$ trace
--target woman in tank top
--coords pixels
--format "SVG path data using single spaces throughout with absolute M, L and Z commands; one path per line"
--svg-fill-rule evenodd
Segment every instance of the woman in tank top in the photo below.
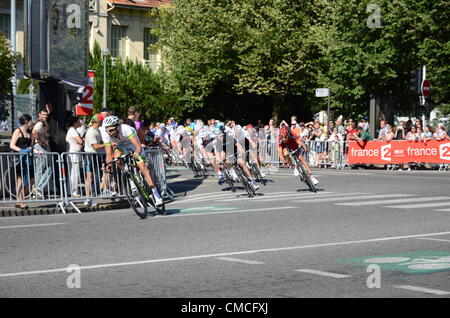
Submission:
M 15 163 L 17 179 L 16 186 L 17 184 L 17 195 L 18 201 L 23 201 L 24 193 L 29 191 L 30 183 L 30 177 L 31 173 L 30 170 L 32 167 L 30 157 L 26 154 L 31 154 L 32 150 L 32 146 L 31 129 L 33 125 L 31 116 L 24 114 L 19 119 L 20 127 L 15 130 L 12 136 L 10 144 L 10 149 L 16 152 L 18 152 L 25 155 L 15 156 Z M 28 206 L 24 203 L 20 203 L 15 205 L 16 208 L 24 209 L 28 209 Z

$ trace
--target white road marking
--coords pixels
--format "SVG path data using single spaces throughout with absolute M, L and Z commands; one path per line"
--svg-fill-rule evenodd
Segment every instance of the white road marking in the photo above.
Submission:
M 139 265 L 169 262 L 193 260 L 224 257 L 262 253 L 297 250 L 303 249 L 349 245 L 357 244 L 381 242 L 405 239 L 411 239 L 420 237 L 424 237 L 444 235 L 449 235 L 450 232 L 439 232 L 435 233 L 417 234 L 392 237 L 384 237 L 380 238 L 328 243 L 294 246 L 242 251 L 221 253 L 189 256 L 178 257 L 159 259 L 144 260 L 140 261 L 116 263 L 105 264 L 86 266 L 80 266 L 80 270 L 97 269 Z M 40 270 L 10 273 L 4 273 L 0 274 L 0 278 L 34 275 L 38 274 L 55 273 L 66 272 L 68 268 L 57 268 L 55 269 Z
M 186 214 L 173 214 L 165 215 L 164 218 L 169 217 L 185 217 L 194 216 L 215 215 L 220 214 L 241 213 L 253 212 L 262 211 L 278 210 L 293 209 L 298 207 L 287 206 L 286 207 L 282 207 L 262 208 L 257 209 L 237 210 L 229 210 L 214 212 L 205 212 Z
M 0 226 L 0 230 L 3 229 L 11 229 L 22 228 L 39 227 L 48 226 L 63 225 L 67 223 L 48 223 L 46 224 L 36 224 L 20 225 L 2 226 Z
M 436 209 L 432 211 L 446 212 L 450 212 L 450 209 Z
M 255 261 L 246 260 L 235 258 L 223 257 L 221 257 L 216 259 L 221 260 L 241 263 L 253 265 L 264 264 L 263 262 Z
M 243 200 L 248 199 L 247 195 L 245 198 L 236 197 L 242 193 L 228 193 L 226 194 L 211 194 L 199 196 L 194 198 L 189 198 L 184 200 L 180 200 L 173 203 L 175 204 L 178 203 L 182 203 L 199 202 L 209 200 L 217 200 L 218 198 L 223 199 L 225 199 L 221 197 L 229 198 L 227 197 L 232 198 L 227 201 Z M 281 192 L 277 193 L 271 193 L 271 196 L 275 196 L 278 194 L 283 194 L 292 193 L 294 192 Z M 244 195 L 244 193 L 241 194 Z
M 340 274 L 334 273 L 321 271 L 309 269 L 298 269 L 300 270 L 295 270 L 296 272 L 300 272 L 312 274 L 329 277 L 336 278 L 345 278 L 352 277 L 349 275 Z
M 319 199 L 326 198 L 336 198 L 349 195 L 349 193 L 345 194 L 342 193 L 338 194 L 333 194 L 333 192 L 323 192 L 319 193 L 309 193 L 294 195 L 289 197 L 277 198 L 269 198 L 265 197 L 260 199 L 256 201 L 261 202 L 268 202 L 285 200 L 292 199 L 312 199 L 320 197 Z M 370 193 L 352 193 L 350 194 L 357 195 L 366 195 Z M 298 201 L 293 201 L 296 202 Z
M 448 202 L 429 203 L 417 204 L 404 205 L 394 206 L 384 206 L 390 208 L 407 209 L 411 209 L 428 208 L 444 206 L 450 206 L 450 202 L 446 201 Z
M 336 203 L 336 205 L 355 206 L 375 205 L 388 204 L 402 203 L 415 202 L 422 202 L 438 200 L 446 200 L 450 199 L 450 197 L 446 196 L 439 196 L 437 197 L 432 197 L 414 198 L 398 199 L 388 200 L 366 201 L 357 202 L 341 203 Z
M 411 194 L 382 194 L 380 195 L 353 195 L 340 198 L 319 198 L 315 199 L 297 200 L 293 201 L 296 202 L 311 203 L 320 202 L 325 202 L 344 201 L 349 200 L 353 202 L 356 200 L 367 199 L 385 198 L 394 197 L 401 197 L 414 196 Z
M 416 239 L 423 240 L 438 241 L 446 242 L 450 242 L 450 240 L 443 239 L 431 238 L 418 238 Z
M 279 200 L 283 200 L 292 197 L 296 198 L 297 197 L 311 197 L 327 195 L 336 194 L 336 192 L 326 192 L 310 193 L 312 192 L 304 193 L 299 193 L 295 192 L 297 193 L 292 193 L 281 195 L 271 195 L 256 196 L 250 200 L 254 201 L 259 201 L 274 200 L 278 199 Z M 239 201 L 249 199 L 247 198 L 234 198 L 230 199 L 226 198 L 228 199 L 220 199 L 216 201 L 224 202 L 228 202 Z
M 437 295 L 450 295 L 450 292 L 440 290 L 436 290 L 427 288 L 413 286 L 407 285 L 397 285 L 392 287 L 402 289 L 419 292 Z

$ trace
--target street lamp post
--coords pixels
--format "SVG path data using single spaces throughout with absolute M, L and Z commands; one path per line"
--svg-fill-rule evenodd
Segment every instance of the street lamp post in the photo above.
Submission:
M 103 92 L 103 108 L 106 108 L 106 99 L 107 93 L 106 89 L 107 77 L 107 58 L 110 54 L 110 52 L 108 48 L 104 48 L 101 52 L 103 58 L 104 68 L 104 73 Z

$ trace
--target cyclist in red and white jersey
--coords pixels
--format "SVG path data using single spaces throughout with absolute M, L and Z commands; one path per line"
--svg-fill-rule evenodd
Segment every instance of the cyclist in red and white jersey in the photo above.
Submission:
M 289 156 L 289 151 L 293 152 L 301 147 L 303 147 L 305 151 L 308 147 L 297 137 L 291 134 L 289 127 L 286 125 L 282 125 L 279 132 L 278 143 L 280 158 L 283 162 L 286 160 L 290 167 L 293 165 Z M 312 171 L 309 166 L 307 162 L 303 157 L 299 151 L 297 155 L 299 160 L 300 160 L 310 176 L 313 183 L 316 185 L 320 182 L 312 175 Z M 297 175 L 300 173 L 294 168 L 294 174 Z

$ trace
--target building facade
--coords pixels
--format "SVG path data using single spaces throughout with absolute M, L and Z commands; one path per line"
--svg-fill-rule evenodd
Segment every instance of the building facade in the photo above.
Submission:
M 157 40 L 150 32 L 155 26 L 154 22 L 151 18 L 150 11 L 161 6 L 170 4 L 172 0 L 89 0 L 89 13 L 90 33 L 89 44 L 91 51 L 96 40 L 102 49 L 108 48 L 113 58 L 129 59 L 134 62 L 142 63 L 147 65 L 155 71 L 162 69 L 164 65 L 159 52 L 151 52 L 147 48 Z M 16 51 L 24 57 L 24 0 L 16 0 Z M 0 33 L 4 33 L 7 38 L 11 39 L 11 0 L 0 0 Z M 18 78 L 22 78 L 21 64 L 18 67 Z

